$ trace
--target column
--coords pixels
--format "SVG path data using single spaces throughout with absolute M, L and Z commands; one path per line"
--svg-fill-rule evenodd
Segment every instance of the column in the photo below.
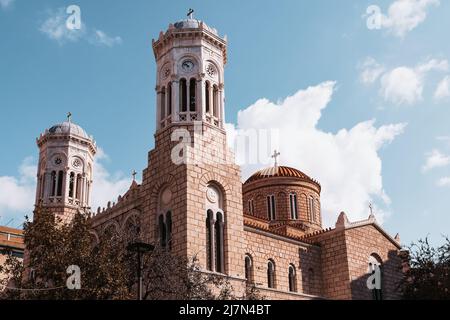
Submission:
M 222 129 L 223 128 L 225 121 L 225 103 L 224 86 L 225 85 L 221 84 L 219 86 L 219 107 L 220 105 L 219 114 L 220 119 L 219 121 L 219 125 Z
M 204 120 L 206 111 L 205 108 L 205 102 L 204 104 L 205 98 L 204 94 L 205 88 L 205 84 L 201 77 L 197 82 L 197 90 L 196 95 L 197 101 L 196 105 L 198 117 L 196 118 L 199 120 Z
M 175 80 L 172 79 L 172 122 L 178 122 L 178 116 L 180 109 L 179 87 L 179 81 Z
M 186 91 L 187 101 L 186 112 L 190 113 L 190 97 L 191 99 L 190 94 L 190 79 L 187 79 L 186 82 L 186 87 L 187 93 Z M 190 121 L 189 116 L 186 116 L 186 121 Z
M 156 109 L 156 128 L 157 130 L 160 129 L 161 117 L 160 107 L 161 105 L 161 98 L 160 89 L 158 85 L 155 89 L 157 94 Z

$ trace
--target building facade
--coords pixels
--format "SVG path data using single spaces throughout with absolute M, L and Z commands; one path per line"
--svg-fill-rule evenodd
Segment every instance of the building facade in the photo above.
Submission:
M 224 72 L 227 61 L 227 39 L 220 37 L 218 32 L 201 21 L 190 18 L 170 25 L 152 44 L 157 67 L 155 117 L 156 121 L 155 146 L 148 154 L 148 166 L 143 171 L 142 183 L 133 182 L 128 191 L 117 199 L 96 210 L 92 217 L 92 237 L 97 240 L 105 232 L 128 233 L 139 229 L 139 237 L 167 248 L 175 254 L 188 259 L 197 256 L 202 272 L 219 274 L 228 277 L 237 295 L 243 295 L 248 284 L 255 285 L 267 299 L 371 299 L 374 293 L 366 284 L 367 279 L 377 265 L 382 269 L 382 286 L 376 295 L 388 299 L 400 298 L 396 285 L 402 277 L 402 252 L 398 237 L 392 238 L 377 223 L 372 214 L 367 220 L 351 223 L 341 212 L 333 229 L 323 229 L 320 200 L 321 188 L 319 183 L 297 169 L 277 165 L 257 172 L 242 184 L 240 167 L 235 164 L 233 153 L 228 149 L 225 127 L 225 89 Z M 96 150 L 95 142 L 82 128 L 71 122 L 70 117 L 67 122 L 51 127 L 37 140 L 40 151 L 36 205 L 48 208 L 68 222 L 76 210 L 89 211 L 90 194 L 95 181 L 92 172 Z

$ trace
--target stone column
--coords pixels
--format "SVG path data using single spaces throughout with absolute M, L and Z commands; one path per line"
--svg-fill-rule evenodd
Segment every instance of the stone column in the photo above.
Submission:
M 158 85 L 155 89 L 157 94 L 156 109 L 156 129 L 158 130 L 160 129 L 161 119 L 161 113 L 160 109 L 161 103 L 161 95 L 159 86 Z
M 178 122 L 178 115 L 180 111 L 180 107 L 179 88 L 179 81 L 174 79 L 172 79 L 172 122 Z

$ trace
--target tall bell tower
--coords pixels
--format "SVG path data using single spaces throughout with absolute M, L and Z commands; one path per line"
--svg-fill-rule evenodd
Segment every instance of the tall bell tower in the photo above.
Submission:
M 228 275 L 240 283 L 244 283 L 244 255 L 245 241 L 243 229 L 241 168 L 235 164 L 233 153 L 228 149 L 226 133 L 224 127 L 225 119 L 224 70 L 227 60 L 227 39 L 220 37 L 218 32 L 201 21 L 193 18 L 191 11 L 189 18 L 170 25 L 165 32 L 160 32 L 158 39 L 151 41 L 157 66 L 156 83 L 156 121 L 155 148 L 149 152 L 149 167 L 143 171 L 144 209 L 145 225 L 154 241 L 168 247 L 175 253 L 190 260 L 196 257 L 203 271 Z
M 55 125 L 48 129 L 37 138 L 37 144 L 39 148 L 39 160 L 37 176 L 37 186 L 35 206 L 53 213 L 57 217 L 61 218 L 63 222 L 70 222 L 74 214 L 79 210 L 83 211 L 89 209 L 91 196 L 92 186 L 94 158 L 97 151 L 96 143 L 81 127 L 71 121 L 69 113 L 67 121 Z

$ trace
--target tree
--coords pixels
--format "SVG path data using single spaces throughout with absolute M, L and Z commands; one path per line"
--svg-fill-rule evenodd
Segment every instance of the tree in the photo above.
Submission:
M 424 240 L 420 240 L 415 244 L 410 247 L 410 266 L 402 283 L 402 288 L 404 299 L 415 300 L 435 300 L 450 299 L 450 241 L 447 237 L 444 244 L 436 248 L 431 246 L 427 238 Z
M 76 214 L 70 224 L 65 224 L 48 211 L 38 209 L 33 222 L 27 221 L 24 226 L 24 239 L 26 247 L 26 267 L 14 257 L 8 257 L 3 270 L 7 277 L 0 284 L 22 289 L 21 290 L 7 289 L 0 296 L 5 299 L 52 299 L 63 300 L 86 299 L 92 300 L 135 299 L 137 289 L 137 257 L 135 253 L 129 252 L 126 248 L 130 242 L 146 240 L 140 238 L 140 227 L 138 221 L 129 221 L 123 234 L 118 234 L 112 230 L 107 229 L 98 241 L 91 238 L 91 221 L 88 215 L 80 213 Z M 236 299 L 231 285 L 226 277 L 201 272 L 195 257 L 190 261 L 186 261 L 174 255 L 166 249 L 157 246 L 153 252 L 143 257 L 143 298 L 151 300 L 185 300 Z M 66 286 L 67 276 L 67 266 L 77 265 L 81 271 L 81 290 L 69 290 Z

